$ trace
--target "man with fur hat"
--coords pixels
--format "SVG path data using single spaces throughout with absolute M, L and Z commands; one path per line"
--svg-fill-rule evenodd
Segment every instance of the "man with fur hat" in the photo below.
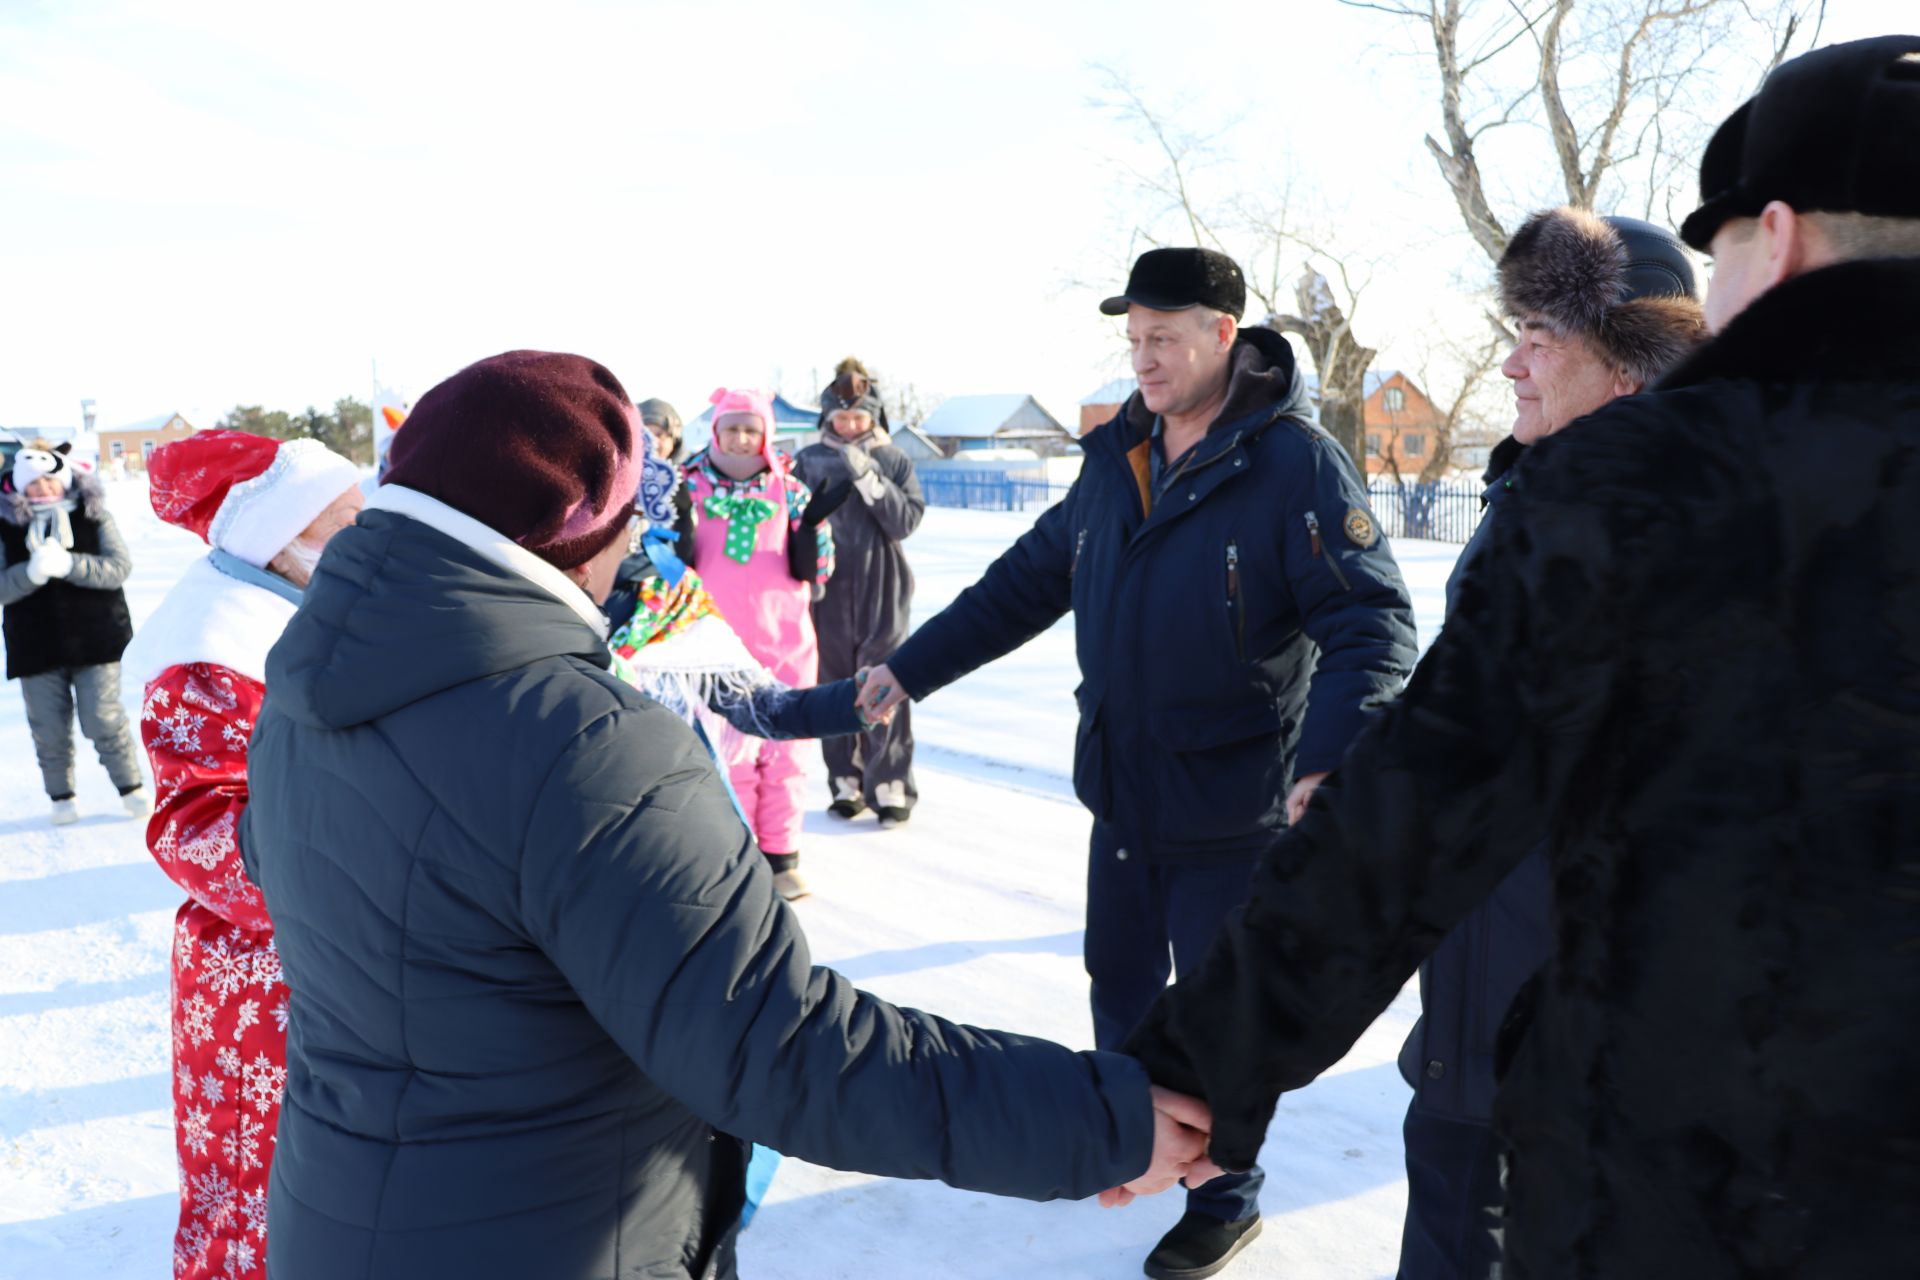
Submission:
M 1483 519 L 1447 583 L 1450 606 L 1468 566 L 1494 534 L 1512 468 L 1526 449 L 1623 395 L 1638 393 L 1675 365 L 1707 336 L 1691 263 L 1677 235 L 1639 220 L 1561 208 L 1533 215 L 1512 237 L 1498 270 L 1502 303 L 1518 337 L 1501 370 L 1513 383 L 1516 413 L 1513 435 L 1495 449 L 1487 472 Z M 1491 1129 L 1495 1035 L 1516 992 L 1547 958 L 1551 938 L 1547 857 L 1537 850 L 1512 871 L 1488 899 L 1452 930 L 1420 970 L 1422 1016 L 1400 1052 L 1400 1071 L 1415 1091 L 1404 1125 L 1408 1202 L 1399 1270 L 1399 1280 L 1482 1280 L 1498 1263 L 1499 1150 Z
M 1303 818 L 1259 860 L 1246 910 L 1228 923 L 1203 967 L 1171 989 L 1129 1043 L 1164 1084 L 1205 1095 L 1214 1110 L 1212 1157 L 1229 1170 L 1254 1161 L 1281 1092 L 1301 1087 L 1343 1055 L 1422 960 L 1545 836 L 1553 901 L 1551 957 L 1506 1019 L 1494 1126 L 1507 1150 L 1502 1273 L 1510 1277 L 1848 1277 L 1909 1274 L 1920 1251 L 1919 1073 L 1920 893 L 1912 855 L 1920 820 L 1920 35 L 1837 44 L 1786 62 L 1718 129 L 1701 162 L 1701 203 L 1680 234 L 1715 259 L 1705 314 L 1713 336 L 1644 394 L 1621 398 L 1526 450 L 1487 538 L 1463 571 L 1449 620 L 1402 697 L 1367 726 Z
M 926 509 L 912 460 L 890 441 L 879 402 L 870 391 L 828 409 L 820 441 L 801 451 L 795 459 L 796 472 L 814 492 L 835 505 L 829 527 L 835 548 L 835 576 L 812 606 L 820 649 L 819 679 L 825 682 L 851 677 L 861 670 L 883 663 L 908 636 L 914 580 L 901 543 L 918 528 Z M 891 718 L 856 736 L 824 739 L 822 745 L 832 796 L 829 812 L 848 821 L 873 808 L 883 828 L 907 822 L 919 795 L 912 771 L 913 741 L 909 708 L 901 705 Z
M 709 752 L 679 715 L 614 677 L 598 604 L 638 534 L 631 500 L 641 480 L 635 411 L 611 371 L 579 356 L 518 350 L 472 364 L 421 397 L 366 514 L 335 541 L 268 665 L 272 694 L 254 736 L 246 860 L 275 915 L 280 956 L 296 996 L 271 1198 L 270 1256 L 275 1280 L 608 1280 L 612 1277 L 732 1277 L 748 1141 L 831 1166 L 1039 1198 L 1087 1196 L 1124 1183 L 1162 1189 L 1187 1170 L 1206 1119 L 1177 1098 L 1152 1095 L 1136 1063 L 894 1008 L 811 963 L 802 929 L 740 818 Z
M 140 630 L 125 656 L 126 669 L 145 689 L 141 729 L 159 795 L 147 842 L 161 869 L 190 896 L 176 917 L 172 957 L 173 1096 L 180 1175 L 180 1208 L 174 1246 L 174 1275 L 189 1280 L 264 1276 L 267 1195 L 286 1060 L 288 1002 L 266 905 L 241 862 L 241 834 L 250 803 L 249 741 L 264 699 L 268 652 L 293 616 L 325 545 L 362 507 L 358 472 L 350 462 L 310 439 L 281 441 L 229 430 L 210 430 L 161 446 L 149 461 L 152 506 L 161 519 L 206 539 L 210 553 L 190 567 Z
M 35 440 L 19 451 L 0 485 L 0 600 L 3 607 L 8 679 L 19 679 L 36 754 L 56 827 L 76 822 L 73 725 L 75 714 L 132 817 L 145 816 L 151 807 L 120 698 L 120 659 L 133 633 L 122 585 L 132 569 L 131 556 L 108 509 L 105 490 L 91 470 L 79 470 L 69 457 L 71 445 Z

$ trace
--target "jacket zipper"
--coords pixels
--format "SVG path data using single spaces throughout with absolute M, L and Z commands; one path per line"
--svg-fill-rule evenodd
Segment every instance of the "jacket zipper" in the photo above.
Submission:
M 1226 549 L 1227 603 L 1234 634 L 1236 658 L 1245 662 L 1245 644 L 1244 627 L 1245 611 L 1240 598 L 1239 548 L 1236 541 L 1230 540 Z
M 1088 536 L 1088 530 L 1083 528 L 1077 535 L 1073 554 L 1070 564 L 1069 576 L 1071 580 L 1076 574 Z
M 1351 591 L 1351 585 L 1337 562 L 1337 558 L 1326 554 L 1322 538 L 1320 525 L 1316 512 L 1308 511 L 1305 515 L 1305 522 L 1309 532 L 1312 558 L 1324 560 L 1333 573 L 1343 590 Z

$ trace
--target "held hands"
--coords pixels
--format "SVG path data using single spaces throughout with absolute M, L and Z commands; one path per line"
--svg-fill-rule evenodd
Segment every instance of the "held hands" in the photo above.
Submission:
M 51 579 L 68 577 L 73 567 L 73 557 L 68 549 L 56 542 L 46 542 L 35 548 L 28 561 L 28 577 L 36 585 L 43 585 Z
M 1205 1156 L 1212 1120 L 1209 1108 L 1202 1101 L 1153 1085 L 1151 1092 L 1154 1115 L 1154 1139 L 1152 1160 L 1147 1170 L 1130 1182 L 1101 1193 L 1098 1198 L 1102 1207 L 1121 1207 L 1131 1203 L 1137 1196 L 1159 1194 L 1181 1181 L 1194 1188 L 1223 1173 Z
M 908 700 L 908 695 L 885 663 L 871 668 L 862 668 L 855 677 L 858 686 L 857 705 L 862 716 L 875 724 L 890 723 L 895 708 Z
M 1326 771 L 1303 776 L 1297 780 L 1287 800 L 1287 818 L 1289 825 L 1297 825 L 1304 816 L 1311 798 L 1318 786 L 1329 775 Z

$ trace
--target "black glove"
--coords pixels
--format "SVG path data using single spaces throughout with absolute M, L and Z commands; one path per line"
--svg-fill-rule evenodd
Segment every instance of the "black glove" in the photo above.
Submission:
M 844 480 L 829 486 L 813 496 L 801 514 L 799 526 L 788 540 L 789 573 L 798 582 L 812 583 L 818 577 L 819 563 L 817 532 L 823 523 L 847 500 L 852 491 L 852 480 Z

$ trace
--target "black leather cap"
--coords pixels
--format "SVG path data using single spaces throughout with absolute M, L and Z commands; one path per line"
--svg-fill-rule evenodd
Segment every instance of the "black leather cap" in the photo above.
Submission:
M 1679 238 L 1670 230 L 1642 220 L 1623 216 L 1606 216 L 1602 220 L 1613 228 L 1626 248 L 1628 257 L 1621 302 L 1647 297 L 1677 296 L 1697 297 L 1696 279 L 1693 264 Z
M 1731 219 L 1756 216 L 1770 201 L 1781 200 L 1799 212 L 1847 212 L 1896 217 L 1920 217 L 1920 36 L 1895 35 L 1833 45 L 1785 62 L 1770 75 L 1758 94 L 1734 112 L 1718 129 L 1703 154 L 1700 172 L 1702 205 L 1681 225 L 1681 238 L 1696 250 L 1707 251 L 1715 234 Z
M 1105 299 L 1099 306 L 1104 315 L 1124 315 L 1133 304 L 1160 311 L 1179 311 L 1202 305 L 1240 318 L 1245 311 L 1246 293 L 1244 278 L 1239 266 L 1225 254 L 1202 248 L 1161 248 L 1144 253 L 1135 261 L 1124 294 Z

